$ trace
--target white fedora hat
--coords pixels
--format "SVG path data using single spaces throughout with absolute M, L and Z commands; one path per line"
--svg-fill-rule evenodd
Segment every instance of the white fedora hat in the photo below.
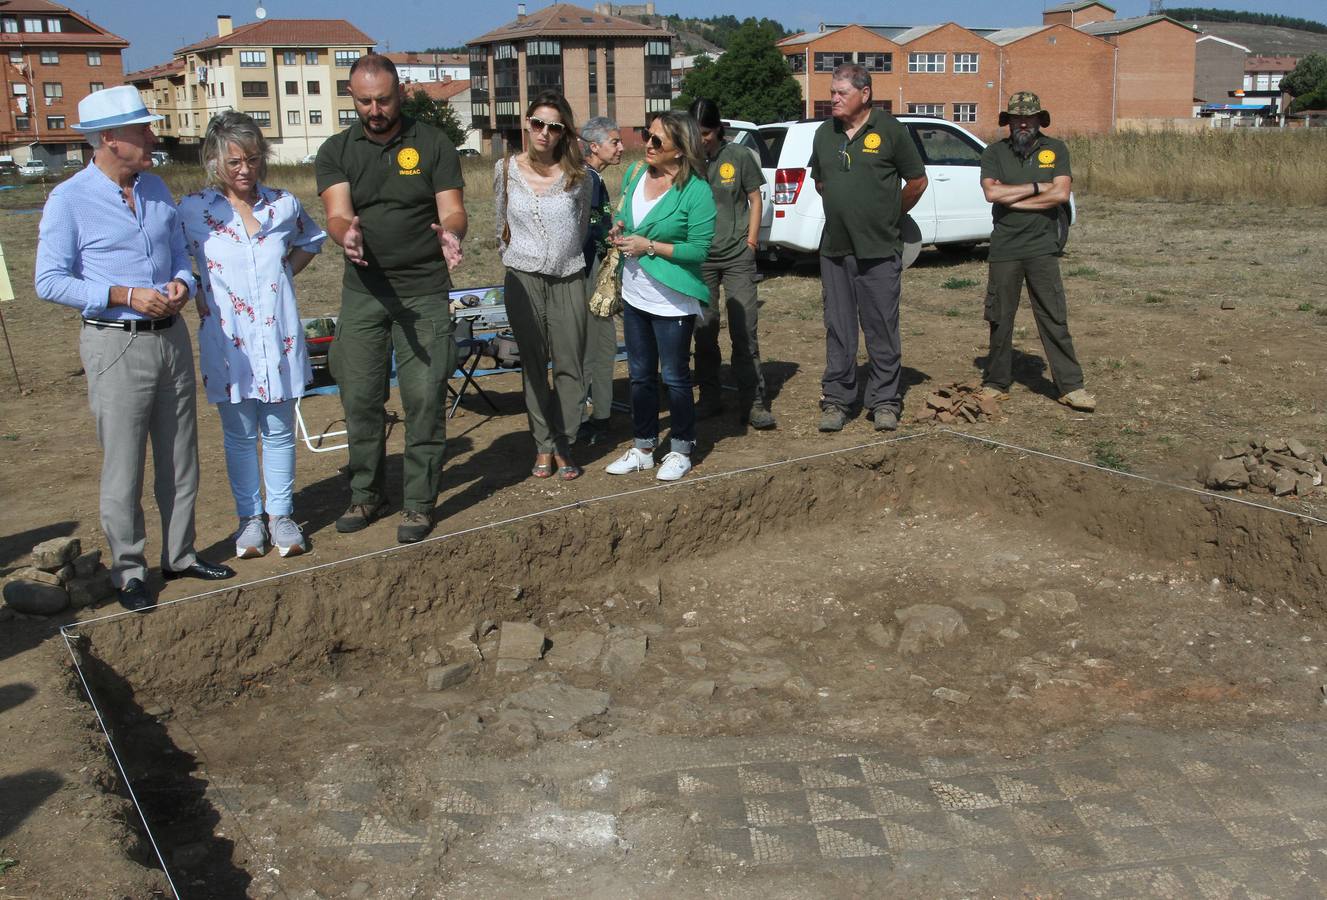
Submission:
M 162 120 L 163 116 L 149 113 L 145 106 L 137 89 L 127 84 L 93 92 L 80 101 L 78 109 L 81 121 L 71 126 L 74 131 L 93 132 L 126 125 L 146 123 Z

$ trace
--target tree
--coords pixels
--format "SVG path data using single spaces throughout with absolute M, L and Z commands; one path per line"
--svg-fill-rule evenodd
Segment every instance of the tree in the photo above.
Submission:
M 779 39 L 778 26 L 766 20 L 747 18 L 731 36 L 727 51 L 716 62 L 704 57 L 697 60 L 697 65 L 685 78 L 675 106 L 686 110 L 695 99 L 707 98 L 716 102 L 724 118 L 748 120 L 759 124 L 799 117 L 803 108 L 800 86 L 793 76 L 786 60 L 774 44 Z
M 1281 89 L 1295 97 L 1290 112 L 1296 112 L 1307 109 L 1327 109 L 1327 55 L 1314 53 L 1301 58 L 1294 70 L 1281 80 Z
M 462 122 L 455 109 L 443 101 L 433 99 L 421 88 L 416 88 L 413 92 L 409 92 L 402 104 L 402 114 L 434 126 L 440 128 L 457 147 L 463 145 L 469 130 Z

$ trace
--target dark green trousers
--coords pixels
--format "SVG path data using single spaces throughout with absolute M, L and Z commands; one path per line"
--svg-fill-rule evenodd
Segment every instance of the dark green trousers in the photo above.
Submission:
M 985 317 L 990 326 L 989 354 L 983 378 L 984 383 L 1007 392 L 1012 382 L 1012 344 L 1015 316 L 1020 302 L 1023 283 L 1027 285 L 1034 317 L 1048 364 L 1060 396 L 1084 387 L 1083 377 L 1067 324 L 1067 304 L 1060 273 L 1058 256 L 1046 255 L 1027 259 L 990 262 Z
M 405 445 L 403 465 L 403 508 L 432 514 L 439 492 L 446 447 L 446 387 L 455 366 L 456 352 L 447 292 L 413 297 L 375 296 L 343 288 L 342 303 L 328 365 L 338 385 L 347 424 L 350 478 L 353 504 L 375 504 L 385 498 L 386 419 L 385 404 L 388 397 L 391 355 L 395 351 L 397 379 L 405 417 Z
M 721 352 L 719 342 L 721 325 L 720 288 L 723 292 L 732 351 L 730 363 L 739 391 L 740 412 L 748 412 L 753 403 L 766 405 L 765 388 L 758 342 L 758 299 L 755 279 L 756 267 L 754 252 L 748 247 L 735 259 L 724 261 L 707 261 L 702 264 L 702 275 L 709 290 L 709 305 L 703 308 L 703 316 L 694 333 L 695 359 L 695 378 L 702 400 L 719 397 Z

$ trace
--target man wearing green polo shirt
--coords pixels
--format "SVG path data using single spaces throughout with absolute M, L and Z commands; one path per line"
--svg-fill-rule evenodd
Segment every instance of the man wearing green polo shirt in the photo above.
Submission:
M 811 175 L 822 198 L 826 219 L 820 248 L 827 363 L 822 382 L 820 431 L 841 431 L 857 399 L 856 361 L 859 323 L 865 338 L 869 367 L 863 405 L 871 412 L 876 431 L 896 430 L 901 409 L 901 348 L 899 326 L 902 245 L 899 220 L 919 201 L 927 186 L 924 163 L 907 130 L 892 115 L 872 106 L 871 76 L 862 65 L 845 63 L 834 70 L 831 83 L 831 118 L 816 131 L 810 163 Z
M 1024 281 L 1027 285 L 1040 338 L 1062 404 L 1081 411 L 1094 411 L 1097 400 L 1084 389 L 1083 375 L 1067 325 L 1067 306 L 1058 263 L 1067 235 L 1072 179 L 1068 147 L 1062 142 L 1042 134 L 1041 129 L 1049 126 L 1050 118 L 1034 92 L 1013 93 L 1006 111 L 1000 113 L 999 124 L 1010 128 L 1010 136 L 987 147 L 981 156 L 981 177 L 986 199 L 993 204 L 994 225 L 991 239 L 985 317 L 990 326 L 989 352 L 983 379 L 983 394 L 1005 400 L 1012 381 L 1012 333 Z
M 445 454 L 445 397 L 456 354 L 449 308 L 450 270 L 461 262 L 461 242 L 467 227 L 459 157 L 451 141 L 439 129 L 401 116 L 401 88 L 394 64 L 385 57 L 373 53 L 357 60 L 350 72 L 349 86 L 360 120 L 324 143 L 317 156 L 317 185 L 326 209 L 329 235 L 342 246 L 346 257 L 341 308 L 329 363 L 340 390 L 348 431 L 351 503 L 335 524 L 338 532 L 360 531 L 385 513 L 385 405 L 392 352 L 405 416 L 403 512 L 396 536 L 403 543 L 421 540 L 431 531 Z

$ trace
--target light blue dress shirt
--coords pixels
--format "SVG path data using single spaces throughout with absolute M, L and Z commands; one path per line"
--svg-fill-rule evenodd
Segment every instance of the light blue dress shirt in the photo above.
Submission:
M 45 205 L 40 224 L 34 283 L 39 297 L 79 309 L 84 317 L 111 321 L 149 318 L 124 306 L 107 307 L 111 286 L 154 289 L 163 293 L 168 282 L 179 278 L 193 294 L 195 283 L 175 203 L 163 180 L 149 173 L 139 173 L 133 186 L 134 207 L 131 211 L 118 186 L 94 162 L 54 188 Z

